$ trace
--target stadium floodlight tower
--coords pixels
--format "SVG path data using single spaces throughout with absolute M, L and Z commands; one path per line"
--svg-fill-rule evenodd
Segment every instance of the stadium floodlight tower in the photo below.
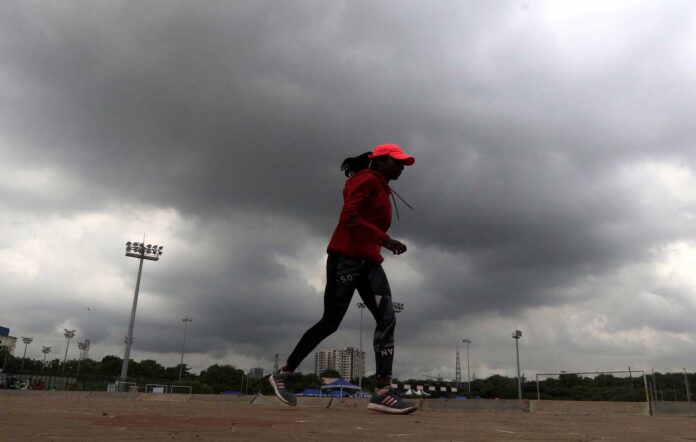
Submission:
M 66 339 L 66 348 L 65 353 L 62 370 L 61 374 L 63 374 L 65 370 L 65 366 L 66 364 L 69 345 L 70 340 L 75 336 L 76 332 L 76 330 L 72 330 L 64 329 L 64 333 L 63 333 Z
M 26 357 L 27 346 L 33 341 L 33 337 L 21 337 L 22 341 L 25 345 L 21 366 L 20 373 L 23 373 L 24 364 Z
M 519 353 L 519 349 L 518 344 L 519 340 L 522 336 L 522 332 L 520 330 L 516 330 L 511 336 L 515 339 L 516 347 L 517 372 L 518 395 L 518 399 L 522 399 L 522 392 L 521 383 L 520 370 Z
M 125 381 L 127 377 L 128 367 L 131 347 L 133 340 L 133 331 L 142 271 L 144 260 L 158 261 L 163 250 L 163 246 L 154 245 L 137 242 L 129 242 L 126 243 L 126 256 L 139 259 L 139 267 L 133 301 L 129 325 L 128 334 L 126 338 L 126 343 L 121 373 L 120 377 L 121 381 Z
M 184 332 L 182 346 L 181 354 L 181 358 L 179 374 L 179 380 L 182 380 L 184 361 L 184 356 L 186 341 L 187 330 L 188 324 L 189 323 L 193 322 L 193 319 L 187 315 L 185 315 L 185 317 L 181 319 L 184 324 Z
M 87 339 L 83 342 L 78 342 L 78 344 L 77 345 L 80 351 L 77 368 L 76 375 L 77 378 L 79 375 L 80 368 L 80 364 L 84 354 L 89 351 L 91 343 L 89 339 Z
M 469 345 L 471 344 L 471 340 L 467 338 L 468 339 L 463 339 L 463 341 L 462 342 L 466 344 L 467 350 L 467 376 L 468 392 L 470 395 L 471 391 L 471 382 L 470 375 L 469 354 Z
M 46 364 L 46 360 L 47 354 L 49 354 L 51 351 L 51 347 L 49 346 L 43 346 L 42 349 L 42 353 L 43 351 L 44 355 L 41 372 L 41 376 L 43 376 L 44 369 Z

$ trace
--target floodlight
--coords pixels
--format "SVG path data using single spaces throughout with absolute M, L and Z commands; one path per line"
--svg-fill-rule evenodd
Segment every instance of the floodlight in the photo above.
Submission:
M 518 395 L 518 399 L 522 399 L 522 391 L 520 371 L 519 352 L 519 340 L 522 336 L 522 332 L 516 329 L 512 336 L 515 340 L 516 351 L 517 367 L 517 373 Z
M 158 261 L 161 253 L 162 246 L 155 245 L 138 242 L 129 243 L 131 246 L 126 249 L 126 256 L 136 258 L 140 260 L 137 279 L 128 331 L 128 333 L 125 337 L 125 350 L 122 363 L 120 380 L 124 381 L 127 377 L 129 360 L 131 347 L 134 341 L 133 332 L 138 295 L 144 260 Z

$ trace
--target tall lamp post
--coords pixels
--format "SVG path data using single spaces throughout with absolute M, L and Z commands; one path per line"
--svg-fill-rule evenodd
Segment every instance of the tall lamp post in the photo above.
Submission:
M 126 344 L 120 377 L 121 381 L 125 381 L 127 377 L 128 367 L 131 347 L 133 340 L 133 331 L 142 271 L 144 260 L 158 261 L 164 246 L 160 246 L 128 241 L 126 244 L 126 256 L 139 259 L 139 266 L 130 319 L 128 333 L 126 340 Z
M 355 307 L 358 307 L 360 311 L 360 334 L 359 357 L 361 361 L 359 375 L 359 387 L 362 392 L 362 379 L 364 372 L 364 361 L 365 359 L 363 353 L 363 311 L 367 306 L 363 303 L 357 303 Z
M 248 374 L 244 374 L 243 372 L 242 376 L 242 380 L 240 389 L 240 393 L 243 395 L 245 395 L 248 393 L 245 393 L 245 384 L 246 386 L 246 392 L 248 392 L 249 376 Z M 245 383 L 246 380 L 246 385 Z
M 520 370 L 519 353 L 519 349 L 518 344 L 519 340 L 522 336 L 522 332 L 520 330 L 516 330 L 512 335 L 515 340 L 516 345 L 517 367 L 517 372 L 518 394 L 518 399 L 522 399 L 522 392 L 521 383 Z
M 393 303 L 393 307 L 395 314 L 403 312 L 404 308 L 404 304 L 402 303 L 395 303 L 397 302 Z
M 362 348 L 363 336 L 363 316 L 362 318 L 363 311 L 367 306 L 363 303 L 357 303 L 356 305 L 360 310 L 360 347 L 361 367 L 359 379 L 359 386 L 362 391 L 362 377 L 364 370 L 364 360 Z M 403 312 L 404 307 L 404 303 L 393 303 L 393 308 L 395 313 Z
M 20 371 L 20 373 L 23 373 L 24 364 L 26 357 L 27 346 L 33 341 L 33 337 L 23 337 L 21 338 L 25 346 Z
M 181 320 L 184 322 L 184 332 L 182 345 L 181 358 L 179 377 L 180 382 L 182 380 L 184 361 L 184 354 L 186 341 L 187 329 L 188 323 L 193 322 L 193 321 L 194 320 L 187 315 Z
M 75 336 L 76 332 L 76 330 L 72 330 L 64 329 L 64 333 L 63 333 L 66 339 L 66 347 L 64 359 L 61 374 L 62 376 L 64 373 L 66 364 L 69 345 L 70 340 Z
M 686 370 L 685 367 L 683 370 L 686 389 L 687 401 L 689 404 L 691 401 L 691 396 L 689 383 Z
M 41 376 L 43 376 L 43 372 L 44 372 L 47 354 L 49 354 L 51 351 L 51 347 L 49 346 L 43 346 L 42 349 L 42 351 L 44 355 L 41 372 Z
M 85 353 L 90 350 L 90 340 L 87 339 L 83 342 L 78 342 L 78 344 L 77 345 L 80 351 L 77 368 L 76 374 L 76 378 L 79 376 L 80 364 L 84 354 Z
M 466 344 L 467 352 L 467 378 L 468 392 L 470 395 L 471 391 L 471 382 L 470 375 L 469 354 L 469 345 L 471 344 L 471 340 L 469 339 L 463 339 L 463 341 L 462 342 Z

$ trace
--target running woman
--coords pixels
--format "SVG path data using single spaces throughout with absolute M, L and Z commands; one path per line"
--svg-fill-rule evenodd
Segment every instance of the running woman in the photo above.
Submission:
M 415 411 L 417 407 L 401 399 L 391 384 L 394 343 L 395 316 L 387 277 L 381 265 L 383 258 L 380 253 L 382 246 L 396 255 L 405 253 L 407 248 L 403 243 L 386 235 L 392 220 L 391 192 L 389 181 L 398 179 L 406 166 L 414 165 L 415 159 L 406 153 L 396 144 L 384 144 L 359 156 L 345 159 L 340 167 L 348 178 L 343 191 L 344 201 L 338 224 L 328 245 L 327 272 L 327 282 L 324 297 L 324 312 L 321 320 L 305 332 L 289 357 L 286 364 L 279 372 L 271 374 L 268 378 L 278 399 L 286 404 L 294 406 L 298 403 L 292 393 L 292 382 L 293 372 L 308 355 L 327 337 L 336 331 L 349 307 L 356 288 L 365 305 L 377 321 L 373 342 L 376 362 L 377 388 L 368 405 L 368 409 L 386 413 L 405 414 Z

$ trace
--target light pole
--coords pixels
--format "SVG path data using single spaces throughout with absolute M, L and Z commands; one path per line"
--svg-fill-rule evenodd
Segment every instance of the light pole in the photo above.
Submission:
M 360 310 L 360 349 L 361 367 L 359 379 L 359 386 L 362 391 L 362 377 L 364 370 L 364 361 L 365 361 L 362 348 L 363 334 L 363 316 L 362 318 L 363 311 L 367 306 L 363 303 L 357 303 L 356 305 Z M 392 303 L 393 308 L 395 313 L 399 313 L 403 311 L 404 307 L 404 303 Z
M 41 372 L 41 376 L 43 376 L 43 374 L 45 367 L 46 357 L 51 351 L 51 347 L 49 346 L 43 346 L 42 349 L 42 353 L 43 351 L 44 355 Z
M 64 333 L 63 333 L 66 339 L 66 347 L 64 359 L 61 374 L 62 376 L 64 373 L 66 364 L 69 345 L 70 340 L 75 336 L 76 332 L 76 330 L 72 330 L 64 329 Z
M 359 357 L 361 362 L 360 366 L 359 377 L 359 385 L 361 392 L 362 396 L 362 379 L 364 371 L 364 361 L 365 359 L 363 353 L 363 311 L 366 307 L 364 303 L 357 303 L 356 305 L 360 311 L 360 334 Z
M 519 349 L 518 344 L 519 340 L 522 336 L 522 332 L 520 330 L 516 330 L 512 335 L 515 340 L 516 345 L 517 367 L 517 373 L 518 395 L 518 399 L 522 399 L 522 394 L 521 381 L 520 372 L 519 353 Z
M 163 246 L 153 245 L 136 242 L 131 243 L 130 241 L 126 243 L 126 256 L 139 259 L 139 266 L 130 319 L 128 333 L 126 340 L 126 344 L 120 377 L 121 381 L 125 381 L 127 377 L 128 367 L 131 347 L 133 340 L 133 331 L 139 290 L 144 260 L 158 261 L 162 252 Z
M 657 389 L 655 378 L 655 372 L 653 367 L 652 371 L 653 387 L 653 401 L 657 401 L 657 394 L 656 387 Z
M 33 337 L 21 337 L 22 340 L 25 345 L 21 366 L 20 373 L 23 373 L 24 364 L 26 357 L 27 346 L 33 341 Z
M 183 341 L 182 345 L 181 358 L 180 368 L 179 379 L 181 382 L 183 372 L 184 360 L 184 355 L 186 339 L 188 323 L 193 322 L 193 319 L 186 315 L 182 320 L 184 323 L 185 328 L 184 329 Z
M 467 376 L 468 392 L 470 395 L 471 391 L 471 382 L 470 375 L 469 354 L 469 345 L 471 344 L 471 340 L 469 339 L 463 339 L 463 341 L 462 342 L 466 344 L 467 352 Z
M 689 383 L 686 370 L 685 368 L 683 369 L 684 375 L 685 384 L 686 388 L 687 402 L 691 403 L 691 396 Z
M 246 381 L 246 391 L 248 391 L 249 376 L 248 375 L 243 373 L 242 375 L 242 379 L 241 383 L 240 392 L 241 394 L 246 395 L 245 390 L 245 379 Z
M 394 314 L 403 312 L 404 308 L 404 304 L 402 303 L 393 303 Z
M 76 374 L 76 379 L 79 375 L 80 365 L 82 359 L 85 352 L 89 351 L 90 345 L 90 341 L 88 340 L 83 341 L 85 342 L 78 342 L 77 346 L 80 350 L 80 354 L 79 356 Z

